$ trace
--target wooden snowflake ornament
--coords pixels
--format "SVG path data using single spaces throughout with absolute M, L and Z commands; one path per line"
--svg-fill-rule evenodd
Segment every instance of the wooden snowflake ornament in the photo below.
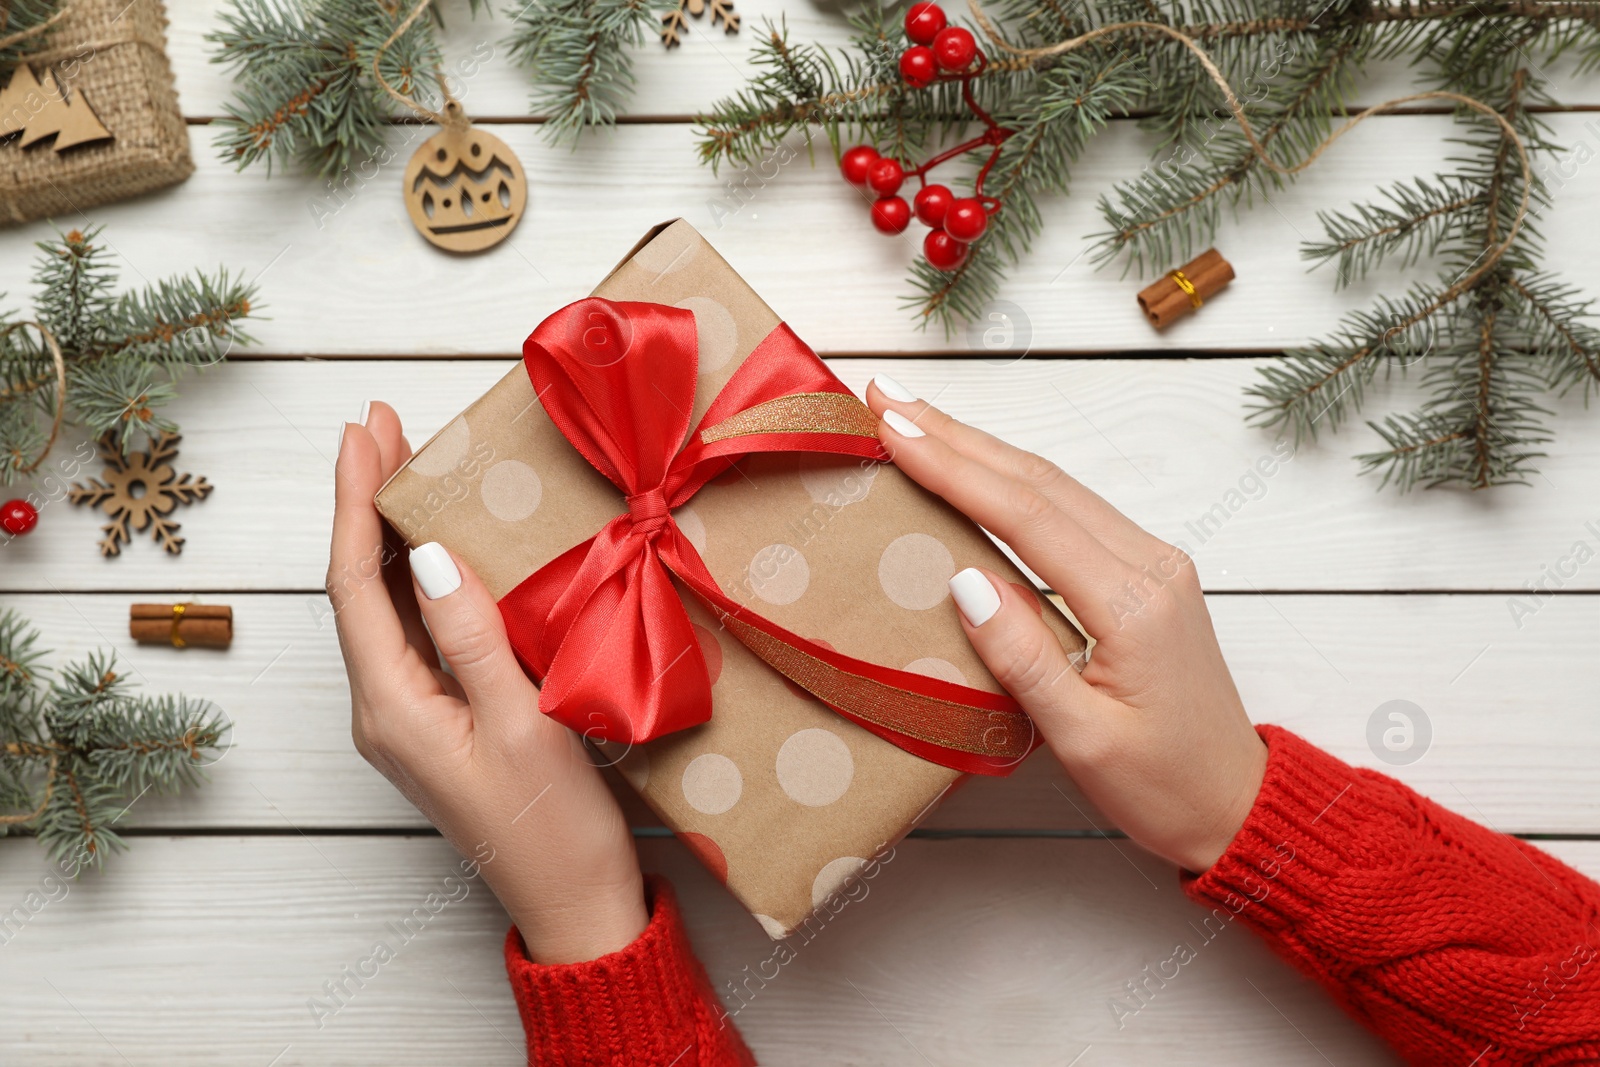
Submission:
M 101 479 L 91 479 L 85 484 L 74 484 L 69 491 L 70 502 L 103 509 L 111 520 L 102 527 L 105 535 L 99 544 L 101 555 L 108 557 L 120 555 L 122 545 L 130 543 L 132 533 L 151 529 L 152 538 L 170 554 L 180 554 L 185 540 L 179 535 L 180 524 L 166 518 L 179 504 L 187 505 L 206 498 L 213 488 L 203 477 L 177 473 L 170 462 L 177 457 L 180 434 L 162 433 L 153 438 L 147 450 L 124 455 L 118 442 L 109 435 L 98 442 L 98 450 L 106 465 Z
M 680 45 L 682 36 L 688 32 L 688 23 L 685 13 L 699 19 L 709 10 L 713 27 L 720 22 L 728 35 L 737 34 L 741 18 L 734 10 L 733 0 L 677 0 L 675 7 L 662 16 L 661 41 L 667 49 Z

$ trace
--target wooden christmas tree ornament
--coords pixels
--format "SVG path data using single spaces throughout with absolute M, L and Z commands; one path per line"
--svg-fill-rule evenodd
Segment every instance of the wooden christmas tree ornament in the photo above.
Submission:
M 460 102 L 452 94 L 443 73 L 436 68 L 433 75 L 445 104 L 442 111 L 435 111 L 415 98 L 396 89 L 385 77 L 381 66 L 385 53 L 414 23 L 433 0 L 420 0 L 374 55 L 372 69 L 376 80 L 389 96 L 442 128 L 440 132 L 424 142 L 408 163 L 403 180 L 403 195 L 410 218 L 420 234 L 433 245 L 451 252 L 472 253 L 486 250 L 506 239 L 521 219 L 527 201 L 527 182 L 519 160 L 502 140 L 472 126 Z
M 152 538 L 169 554 L 180 554 L 186 539 L 178 535 L 180 524 L 167 518 L 180 504 L 187 505 L 206 498 L 214 488 L 202 477 L 176 472 L 171 463 L 178 455 L 179 434 L 161 433 L 152 439 L 146 451 L 125 454 L 111 434 L 101 438 L 97 448 L 106 465 L 101 478 L 71 486 L 68 499 L 75 504 L 85 504 L 103 510 L 112 520 L 102 527 L 101 554 L 106 557 L 119 556 L 123 545 L 131 542 L 132 533 L 150 529 Z
M 91 206 L 125 199 L 179 182 L 191 175 L 190 134 L 178 104 L 171 68 L 165 53 L 166 14 L 161 0 L 60 0 L 45 4 L 22 4 L 0 0 L 0 227 L 39 218 L 78 218 Z M 22 9 L 53 9 L 55 13 L 37 22 L 18 18 Z
M 90 104 L 86 93 L 79 91 L 75 99 L 69 98 L 52 70 L 46 70 L 42 83 L 27 63 L 19 65 L 9 81 L 0 92 L 0 139 L 20 133 L 19 147 L 25 149 L 44 139 L 54 137 L 53 148 L 58 153 L 78 145 L 112 139 L 112 135 L 103 125 Z
M 505 239 L 521 219 L 527 200 L 527 180 L 516 156 L 502 140 L 469 124 L 456 101 L 446 105 L 444 129 L 423 143 L 409 161 L 404 177 L 404 197 L 409 216 L 420 234 L 434 246 L 453 252 L 470 253 L 486 250 Z

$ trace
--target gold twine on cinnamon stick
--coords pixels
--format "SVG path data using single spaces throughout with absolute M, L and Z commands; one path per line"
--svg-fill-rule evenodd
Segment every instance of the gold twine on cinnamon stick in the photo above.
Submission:
M 1271 157 L 1253 129 L 1235 92 L 1209 53 L 1194 38 L 1165 23 L 1137 20 L 1105 25 L 1047 46 L 1019 47 L 1008 43 L 977 0 L 968 0 L 969 11 L 994 46 L 1014 57 L 1030 61 L 1065 54 L 1101 38 L 1130 32 L 1163 35 L 1186 47 L 1220 91 L 1253 154 L 1267 169 L 1284 176 L 1294 176 L 1312 165 L 1321 154 L 1361 122 L 1412 103 L 1429 100 L 1449 101 L 1477 112 L 1494 122 L 1517 154 L 1522 185 L 1517 211 L 1502 241 L 1487 250 L 1472 270 L 1462 275 L 1429 303 L 1432 310 L 1446 305 L 1471 288 L 1494 268 L 1521 231 L 1529 212 L 1533 182 L 1530 157 L 1523 140 L 1506 116 L 1486 103 L 1459 93 L 1440 90 L 1420 92 L 1385 101 L 1359 112 L 1329 134 L 1298 162 L 1287 166 Z
M 1159 331 L 1178 319 L 1192 313 L 1235 278 L 1234 269 L 1213 247 L 1179 268 L 1172 270 L 1138 294 L 1139 306 L 1151 324 Z
M 130 609 L 130 635 L 137 643 L 167 645 L 176 648 L 197 647 L 226 649 L 230 646 L 233 633 L 232 607 L 225 605 L 208 605 L 186 602 L 174 604 L 133 604 Z

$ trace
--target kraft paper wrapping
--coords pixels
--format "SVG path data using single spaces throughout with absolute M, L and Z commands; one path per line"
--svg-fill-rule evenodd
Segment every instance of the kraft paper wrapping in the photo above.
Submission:
M 713 682 L 713 720 L 629 751 L 606 745 L 624 778 L 777 939 L 796 931 L 876 855 L 902 837 L 963 776 L 904 752 L 834 713 L 755 657 L 685 591 Z M 1069 652 L 1083 649 L 1083 639 L 976 526 L 893 468 L 842 456 L 752 456 L 702 490 L 674 516 L 728 594 L 796 633 L 863 659 L 1001 692 L 965 638 L 945 583 L 954 572 L 977 563 L 1005 575 L 1035 601 Z M 466 560 L 499 598 L 547 561 L 589 537 L 625 507 L 619 492 L 583 460 L 548 419 L 521 364 L 423 446 L 378 494 L 379 509 L 412 546 L 438 540 Z M 700 373 L 693 422 L 779 318 L 689 224 L 680 220 L 656 227 L 594 291 L 597 297 L 671 304 L 696 314 Z

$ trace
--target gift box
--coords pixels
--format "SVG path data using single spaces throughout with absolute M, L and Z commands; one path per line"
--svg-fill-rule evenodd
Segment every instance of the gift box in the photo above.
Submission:
M 698 563 L 676 565 L 673 581 L 687 613 L 710 692 L 710 720 L 645 742 L 625 745 L 608 725 L 615 708 L 594 713 L 601 751 L 661 818 L 777 939 L 793 933 L 859 878 L 872 876 L 900 839 L 962 778 L 963 756 L 946 760 L 951 723 L 1005 719 L 1004 760 L 984 765 L 983 773 L 1003 773 L 1033 748 L 1032 737 L 1011 737 L 1021 713 L 974 713 L 961 702 L 1015 708 L 972 650 L 946 587 L 950 576 L 975 564 L 1002 574 L 1030 599 L 1080 663 L 1084 639 L 975 524 L 874 456 L 782 451 L 744 455 L 671 510 L 671 519 L 723 596 L 692 575 Z M 538 574 L 556 572 L 595 532 L 660 521 L 635 497 L 625 498 L 551 418 L 553 383 L 535 386 L 537 344 L 530 338 L 529 357 L 421 448 L 378 494 L 378 508 L 411 546 L 438 540 L 465 560 L 500 601 L 516 643 L 525 627 L 509 608 Z M 772 430 L 795 410 L 824 411 L 817 419 L 843 433 L 865 436 L 881 459 L 872 418 L 690 224 L 678 219 L 654 229 L 595 290 L 595 297 L 688 310 L 693 328 L 691 425 L 718 411 L 775 344 L 787 346 L 820 384 L 696 432 L 688 447 L 702 448 L 734 431 Z M 679 369 L 660 348 L 633 353 L 641 390 Z M 894 717 L 899 688 L 925 690 L 911 725 Z M 865 662 L 877 682 L 830 670 L 838 656 Z M 646 434 L 620 414 L 596 433 Z M 556 717 L 581 729 L 581 708 Z M 669 410 L 672 391 L 662 386 L 660 404 Z M 675 658 L 661 672 L 685 670 Z
M 172 71 L 165 52 L 166 11 L 158 0 L 63 0 L 57 19 L 44 31 L 17 42 L 7 56 L 0 54 L 0 226 L 56 215 L 77 215 L 87 207 L 127 198 L 180 182 L 193 172 L 188 133 L 176 96 Z M 6 5 L 0 3 L 0 38 L 16 37 L 21 31 L 7 31 Z

